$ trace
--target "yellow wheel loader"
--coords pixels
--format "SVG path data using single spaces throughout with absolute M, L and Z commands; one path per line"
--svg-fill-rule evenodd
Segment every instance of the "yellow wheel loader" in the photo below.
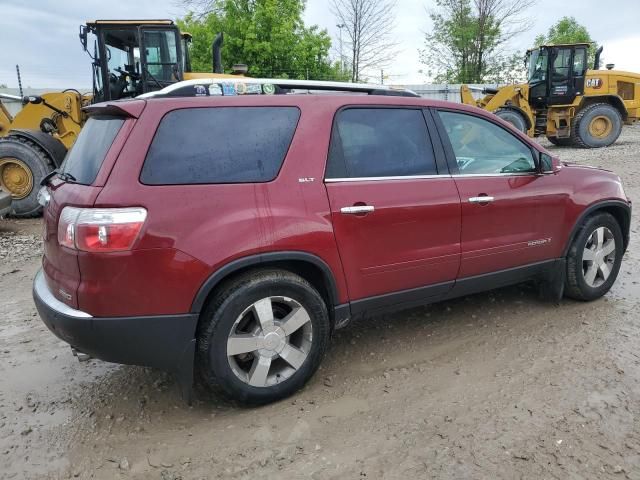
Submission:
M 640 74 L 612 70 L 614 65 L 607 65 L 607 70 L 599 70 L 602 47 L 597 51 L 593 69 L 589 69 L 587 63 L 587 51 L 590 45 L 586 43 L 561 45 L 544 45 L 528 51 L 525 60 L 528 71 L 528 82 L 524 84 L 509 85 L 498 89 L 485 89 L 483 98 L 475 100 L 468 86 L 461 86 L 461 103 L 477 106 L 494 113 L 531 137 L 545 135 L 553 144 L 565 146 L 571 145 L 586 148 L 606 147 L 614 143 L 620 135 L 623 124 L 633 124 L 640 116 Z
M 92 59 L 93 88 L 91 93 L 84 94 L 72 89 L 23 98 L 0 94 L 0 99 L 22 100 L 23 108 L 13 118 L 0 101 L 0 188 L 12 194 L 12 215 L 18 217 L 37 216 L 42 211 L 36 196 L 43 178 L 61 165 L 67 151 L 73 144 L 87 119 L 82 108 L 92 103 L 134 97 L 151 91 L 155 91 L 181 80 L 210 77 L 238 77 L 223 74 L 220 51 L 222 43 L 222 34 L 218 35 L 213 45 L 213 72 L 191 73 L 188 45 L 192 35 L 181 33 L 172 20 L 95 20 L 81 26 L 79 35 L 82 46 Z M 87 46 L 89 33 L 95 36 L 93 48 Z

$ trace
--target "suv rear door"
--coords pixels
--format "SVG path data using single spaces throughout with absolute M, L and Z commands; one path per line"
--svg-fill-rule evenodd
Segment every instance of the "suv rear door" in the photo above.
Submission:
M 433 146 L 427 129 L 427 121 L 421 108 L 348 107 L 339 111 L 335 118 L 325 179 L 334 230 L 346 278 L 353 313 L 383 304 L 405 303 L 424 298 L 444 295 L 455 281 L 460 259 L 460 199 L 453 180 L 441 162 L 439 172 L 436 158 L 443 159 L 440 143 Z M 390 293 L 399 292 L 395 298 L 368 298 Z

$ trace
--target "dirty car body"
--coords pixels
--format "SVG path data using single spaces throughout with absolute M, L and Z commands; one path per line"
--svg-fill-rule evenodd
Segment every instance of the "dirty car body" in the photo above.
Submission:
M 265 403 L 291 394 L 305 383 L 319 365 L 331 332 L 357 317 L 439 301 L 535 279 L 549 298 L 558 299 L 564 294 L 587 300 L 603 295 L 612 285 L 628 242 L 631 205 L 617 176 L 611 172 L 561 163 L 533 141 L 493 115 L 472 107 L 405 96 L 355 92 L 350 94 L 173 96 L 160 93 L 157 97 L 93 106 L 90 112 L 94 128 L 85 128 L 74 148 L 86 163 L 74 165 L 73 149 L 62 172 L 73 172 L 74 181 L 64 175 L 50 179 L 45 215 L 43 267 L 34 281 L 34 297 L 40 316 L 53 333 L 79 351 L 110 362 L 150 366 L 177 372 L 184 392 L 189 393 L 196 368 L 205 384 L 220 384 L 225 393 L 247 403 Z M 205 153 L 220 148 L 211 160 Z

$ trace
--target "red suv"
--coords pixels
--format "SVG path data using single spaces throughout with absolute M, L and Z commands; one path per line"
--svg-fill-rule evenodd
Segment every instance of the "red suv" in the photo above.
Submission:
M 175 371 L 186 394 L 190 392 L 195 371 L 204 383 L 246 403 L 263 403 L 282 398 L 300 389 L 318 368 L 333 331 L 357 316 L 443 300 L 529 280 L 537 281 L 548 298 L 592 300 L 604 295 L 615 281 L 629 238 L 631 204 L 617 175 L 600 169 L 564 164 L 499 118 L 470 106 L 420 99 L 410 92 L 355 85 L 242 79 L 242 83 L 218 84 L 219 80 L 188 81 L 171 86 L 149 98 L 90 106 L 91 116 L 61 169 L 40 193 L 44 209 L 44 263 L 34 282 L 34 298 L 41 317 L 52 332 L 79 352 L 111 362 L 144 365 Z

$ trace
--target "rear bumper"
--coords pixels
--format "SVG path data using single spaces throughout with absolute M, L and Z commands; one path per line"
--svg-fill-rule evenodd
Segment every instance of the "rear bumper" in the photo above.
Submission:
M 0 217 L 2 217 L 10 213 L 12 201 L 12 198 L 10 194 L 1 190 L 0 191 Z
M 49 289 L 43 271 L 39 270 L 33 282 L 33 297 L 40 316 L 47 327 L 59 338 L 81 352 L 105 361 L 124 364 L 148 366 L 176 372 L 192 377 L 193 364 L 195 348 L 195 333 L 198 315 L 194 314 L 163 316 L 96 318 L 85 312 L 73 309 L 56 299 Z

